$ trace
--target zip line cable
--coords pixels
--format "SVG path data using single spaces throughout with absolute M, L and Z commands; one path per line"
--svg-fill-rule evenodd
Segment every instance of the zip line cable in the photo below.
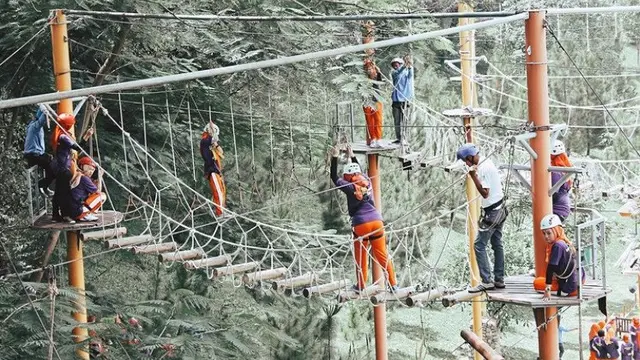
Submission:
M 1 62 L 0 63 L 0 67 L 6 63 L 7 62 L 20 51 L 27 45 L 46 30 L 48 28 L 49 24 L 47 23 L 35 34 L 22 45 L 17 49 Z

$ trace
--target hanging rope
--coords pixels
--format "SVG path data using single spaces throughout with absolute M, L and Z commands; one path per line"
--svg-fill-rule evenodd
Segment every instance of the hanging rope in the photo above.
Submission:
M 55 319 L 55 302 L 56 296 L 60 293 L 56 285 L 56 280 L 54 267 L 50 266 L 47 271 L 48 273 L 48 289 L 50 301 L 50 318 L 51 316 L 50 325 L 50 337 L 48 356 L 48 360 L 53 360 L 54 350 L 54 342 L 53 342 Z
M 122 141 L 123 151 L 125 166 L 125 173 L 127 178 L 129 178 L 128 165 L 127 155 L 126 144 L 125 133 L 123 130 L 122 135 Z M 121 98 L 121 94 L 122 93 L 118 92 L 118 102 L 119 106 L 120 124 L 121 126 L 124 130 L 123 113 L 122 102 Z M 168 107 L 168 103 L 167 101 L 167 105 Z
M 174 176 L 178 177 L 177 176 L 177 173 L 176 162 L 174 145 L 173 138 L 172 129 L 171 118 L 168 99 L 168 94 L 165 94 L 166 111 L 167 115 L 167 119 L 169 127 L 169 132 L 170 144 L 172 152 L 173 168 Z M 177 119 L 177 114 L 176 117 Z
M 272 112 L 272 108 L 271 91 L 268 94 L 268 112 L 269 122 L 270 144 L 270 174 L 272 186 L 272 195 L 276 193 L 276 189 L 274 169 L 274 146 L 273 125 Z
M 194 143 L 193 138 L 192 121 L 190 105 L 190 101 L 187 101 L 187 113 L 188 117 L 189 133 L 189 140 L 191 152 L 192 168 L 194 184 L 198 180 L 196 179 L 195 164 L 195 158 Z
M 145 169 L 148 174 L 149 171 L 148 151 L 147 140 L 147 127 L 146 118 L 145 103 L 145 99 L 143 95 L 141 98 L 142 115 L 143 123 L 144 150 L 145 148 Z

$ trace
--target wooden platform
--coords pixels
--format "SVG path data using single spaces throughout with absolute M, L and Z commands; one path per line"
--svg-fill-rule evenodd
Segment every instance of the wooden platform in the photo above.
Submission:
M 542 300 L 543 294 L 535 291 L 533 287 L 533 277 L 522 275 L 519 276 L 507 277 L 505 281 L 506 288 L 487 291 L 486 296 L 488 301 L 493 301 L 531 307 L 532 308 L 539 308 L 563 306 L 578 306 L 580 303 L 577 297 L 559 297 L 552 294 L 551 299 L 547 301 Z M 596 283 L 592 281 L 587 281 L 582 287 L 583 303 L 595 301 L 611 292 L 611 288 L 603 289 L 602 284 Z
M 76 222 L 75 224 L 71 224 L 62 222 L 56 222 L 52 220 L 52 215 L 48 213 L 37 218 L 31 227 L 35 229 L 51 231 L 56 230 L 65 231 L 84 230 L 91 229 L 114 226 L 123 220 L 123 214 L 115 211 L 103 211 L 96 213 L 98 220 L 90 222 Z
M 379 154 L 393 151 L 397 150 L 401 148 L 401 144 L 397 143 L 392 143 L 392 140 L 381 140 L 380 143 L 383 146 L 379 147 L 371 147 L 364 141 L 355 142 L 351 143 L 352 150 L 356 154 Z

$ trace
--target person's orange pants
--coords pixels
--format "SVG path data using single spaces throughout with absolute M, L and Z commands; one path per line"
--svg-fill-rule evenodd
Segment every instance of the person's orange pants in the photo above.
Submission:
M 83 204 L 83 212 L 75 219 L 77 220 L 81 219 L 87 215 L 91 213 L 95 213 L 99 210 L 106 200 L 106 195 L 100 192 L 96 192 L 89 195 Z
M 388 257 L 386 246 L 386 237 L 384 234 L 384 226 L 383 222 L 378 220 L 365 223 L 353 227 L 354 240 L 354 254 L 356 265 L 357 280 L 359 289 L 364 289 L 368 275 L 368 256 L 367 249 L 371 243 L 372 254 L 376 262 L 380 264 L 381 268 L 385 270 L 390 286 L 397 285 L 395 273 L 392 262 Z M 362 236 L 362 239 L 357 239 Z
M 544 277 L 537 277 L 534 281 L 534 289 L 538 292 L 543 292 L 545 291 L 546 283 L 546 278 Z M 559 285 L 555 277 L 552 279 L 551 290 L 551 291 L 556 293 L 559 289 Z M 577 290 L 567 295 L 570 296 L 577 296 L 578 293 Z
M 366 138 L 368 144 L 372 140 L 380 140 L 382 137 L 383 115 L 383 104 L 380 102 L 376 102 L 376 109 L 369 107 L 363 107 L 364 112 L 367 126 L 367 134 Z
M 218 216 L 222 215 L 223 210 L 226 206 L 226 188 L 223 177 L 219 174 L 215 173 L 211 173 L 208 178 L 210 187 L 212 194 L 212 200 L 215 205 L 214 213 Z

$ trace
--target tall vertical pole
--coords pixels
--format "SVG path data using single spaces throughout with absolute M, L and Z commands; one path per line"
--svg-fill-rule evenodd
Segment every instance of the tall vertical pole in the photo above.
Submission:
M 55 10 L 54 15 L 50 23 L 51 27 L 52 39 L 53 63 L 56 91 L 71 91 L 71 81 L 69 47 L 67 28 L 67 20 L 62 10 Z M 76 288 L 80 295 L 75 303 L 76 310 L 73 314 L 74 319 L 80 323 L 87 323 L 86 309 L 83 254 L 82 243 L 78 238 L 76 231 L 66 231 L 67 243 L 67 261 L 69 261 L 69 282 L 72 287 Z M 59 102 L 57 109 L 58 114 L 65 113 L 73 113 L 73 104 L 71 99 L 64 99 Z M 77 327 L 72 330 L 74 341 L 78 343 L 84 341 L 88 335 L 87 330 L 82 328 Z M 83 346 L 75 350 L 78 357 L 85 360 L 89 360 L 89 354 Z M 75 137 L 75 131 L 72 127 L 70 133 Z
M 374 306 L 375 349 L 376 360 L 388 360 L 387 337 L 386 314 L 386 304 L 382 303 Z M 375 204 L 378 211 L 382 212 L 381 191 L 378 163 L 378 154 L 368 154 L 368 175 L 371 180 Z M 380 264 L 376 261 L 372 261 L 373 282 L 381 286 L 385 285 L 384 272 Z M 368 43 L 374 41 L 374 24 L 371 20 L 364 24 L 363 43 Z M 373 67 L 373 58 L 375 51 L 374 49 L 365 50 L 365 59 L 370 60 Z M 366 140 L 369 139 L 368 131 L 365 131 Z
M 469 31 L 460 32 L 460 46 L 462 95 L 463 107 L 474 107 L 474 85 L 472 79 L 474 75 L 473 65 L 475 53 L 474 38 L 473 32 Z M 468 206 L 467 227 L 469 247 L 469 254 L 471 277 L 471 285 L 475 287 L 479 282 L 479 272 L 474 249 L 474 244 L 476 236 L 479 216 L 479 199 L 473 200 L 479 195 L 471 177 L 467 177 L 466 182 L 466 191 L 467 201 L 470 202 Z M 482 338 L 482 303 L 475 300 L 472 304 L 473 326 L 473 332 L 480 338 Z M 472 125 L 474 121 L 473 117 L 464 117 L 465 135 L 465 140 L 468 144 L 474 142 Z M 458 5 L 458 12 L 468 12 L 472 11 L 472 7 L 461 1 Z M 467 25 L 473 22 L 473 19 L 465 18 L 459 18 L 459 26 Z M 474 360 L 480 360 L 482 356 L 476 351 L 474 351 Z
M 533 205 L 533 231 L 535 270 L 537 277 L 544 277 L 546 269 L 545 258 L 545 252 L 546 244 L 539 226 L 540 222 L 544 216 L 552 212 L 552 203 L 551 198 L 548 194 L 551 186 L 551 179 L 548 170 L 550 163 L 549 105 L 548 92 L 547 58 L 545 22 L 545 12 L 537 10 L 529 11 L 529 17 L 525 22 L 525 53 L 527 81 L 528 111 L 529 123 L 535 127 L 538 136 L 530 140 L 530 145 L 537 155 L 537 159 L 532 159 L 531 174 L 531 182 Z M 538 332 L 539 356 L 541 360 L 555 360 L 559 358 L 558 339 L 558 325 L 556 320 L 547 321 L 551 317 L 555 318 L 558 308 L 552 307 L 550 308 L 534 310 L 539 328 Z M 546 326 L 539 326 L 547 322 Z

